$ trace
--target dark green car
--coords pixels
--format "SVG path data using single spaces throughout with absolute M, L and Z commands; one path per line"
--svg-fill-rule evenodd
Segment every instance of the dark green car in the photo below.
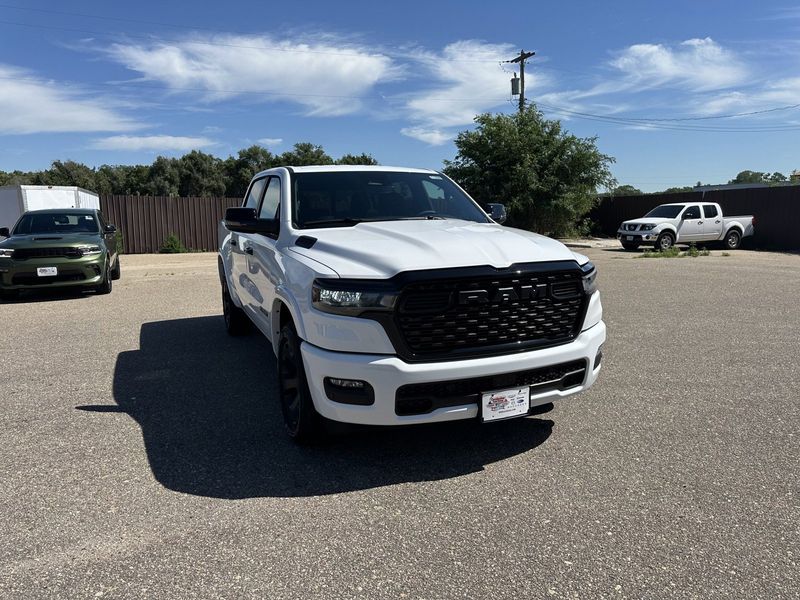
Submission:
M 0 297 L 13 298 L 22 290 L 33 290 L 55 288 L 76 288 L 91 289 L 100 294 L 111 293 L 112 281 L 120 278 L 120 267 L 116 245 L 116 226 L 106 223 L 101 212 L 95 209 L 50 209 L 25 212 L 10 231 L 6 228 L 0 228 L 0 236 L 7 238 L 0 242 Z

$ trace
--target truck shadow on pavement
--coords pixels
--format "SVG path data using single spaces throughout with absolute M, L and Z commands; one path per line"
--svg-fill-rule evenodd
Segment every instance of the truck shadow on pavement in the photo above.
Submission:
M 242 338 L 230 338 L 225 332 L 221 317 L 212 316 L 147 323 L 141 326 L 140 349 L 121 353 L 117 359 L 112 390 L 118 407 L 84 406 L 82 410 L 126 412 L 140 425 L 149 462 L 156 479 L 167 488 L 188 494 L 231 499 L 268 496 L 275 497 L 313 496 L 379 487 L 398 483 L 446 479 L 482 470 L 485 465 L 531 450 L 549 438 L 553 423 L 545 419 L 528 418 L 481 426 L 474 421 L 407 428 L 361 428 L 335 437 L 322 447 L 297 447 L 284 433 L 277 397 L 275 359 L 269 344 L 258 332 Z

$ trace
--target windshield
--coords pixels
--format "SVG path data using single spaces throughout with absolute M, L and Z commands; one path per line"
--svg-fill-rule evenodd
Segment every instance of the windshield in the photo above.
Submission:
M 361 222 L 415 219 L 458 219 L 483 223 L 490 222 L 485 213 L 456 186 L 446 178 L 439 174 L 380 171 L 347 171 L 338 172 L 298 173 L 294 175 L 294 187 L 292 211 L 294 225 L 299 228 L 342 226 L 351 226 Z
M 93 214 L 64 212 L 52 213 L 29 213 L 22 216 L 14 229 L 14 233 L 20 235 L 45 234 L 98 233 L 99 229 L 97 221 Z
M 682 205 L 675 205 L 667 204 L 665 205 L 661 205 L 655 208 L 646 214 L 645 217 L 668 218 L 676 218 L 680 212 L 685 207 Z

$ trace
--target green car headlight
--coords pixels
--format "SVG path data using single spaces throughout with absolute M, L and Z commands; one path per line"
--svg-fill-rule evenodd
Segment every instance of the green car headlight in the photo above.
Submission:
M 0 248 L 0 258 L 12 258 L 14 254 L 14 249 L 10 248 Z
M 98 255 L 102 253 L 102 249 L 97 245 L 84 245 L 77 248 L 80 251 L 82 256 L 87 256 Z

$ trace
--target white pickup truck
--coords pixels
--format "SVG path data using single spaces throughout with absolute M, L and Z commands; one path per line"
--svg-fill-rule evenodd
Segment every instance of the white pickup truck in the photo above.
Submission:
M 301 444 L 324 435 L 326 420 L 373 425 L 398 425 L 469 419 L 492 421 L 529 414 L 532 408 L 589 388 L 598 376 L 606 332 L 593 263 L 556 241 L 530 232 L 502 227 L 506 212 L 501 204 L 487 205 L 488 213 L 444 174 L 428 170 L 357 166 L 279 167 L 255 175 L 241 207 L 228 209 L 220 226 L 219 271 L 226 328 L 232 336 L 246 332 L 253 323 L 271 342 L 277 361 L 279 399 L 288 434 Z
M 729 249 L 737 249 L 744 237 L 750 236 L 754 234 L 755 217 L 751 215 L 743 216 L 725 217 L 719 204 L 714 203 L 695 202 L 685 203 L 664 204 L 656 207 L 642 218 L 623 222 L 616 235 L 625 249 L 636 250 L 641 245 L 652 245 L 658 250 L 667 250 L 677 243 L 685 244 L 698 243 L 721 242 Z

